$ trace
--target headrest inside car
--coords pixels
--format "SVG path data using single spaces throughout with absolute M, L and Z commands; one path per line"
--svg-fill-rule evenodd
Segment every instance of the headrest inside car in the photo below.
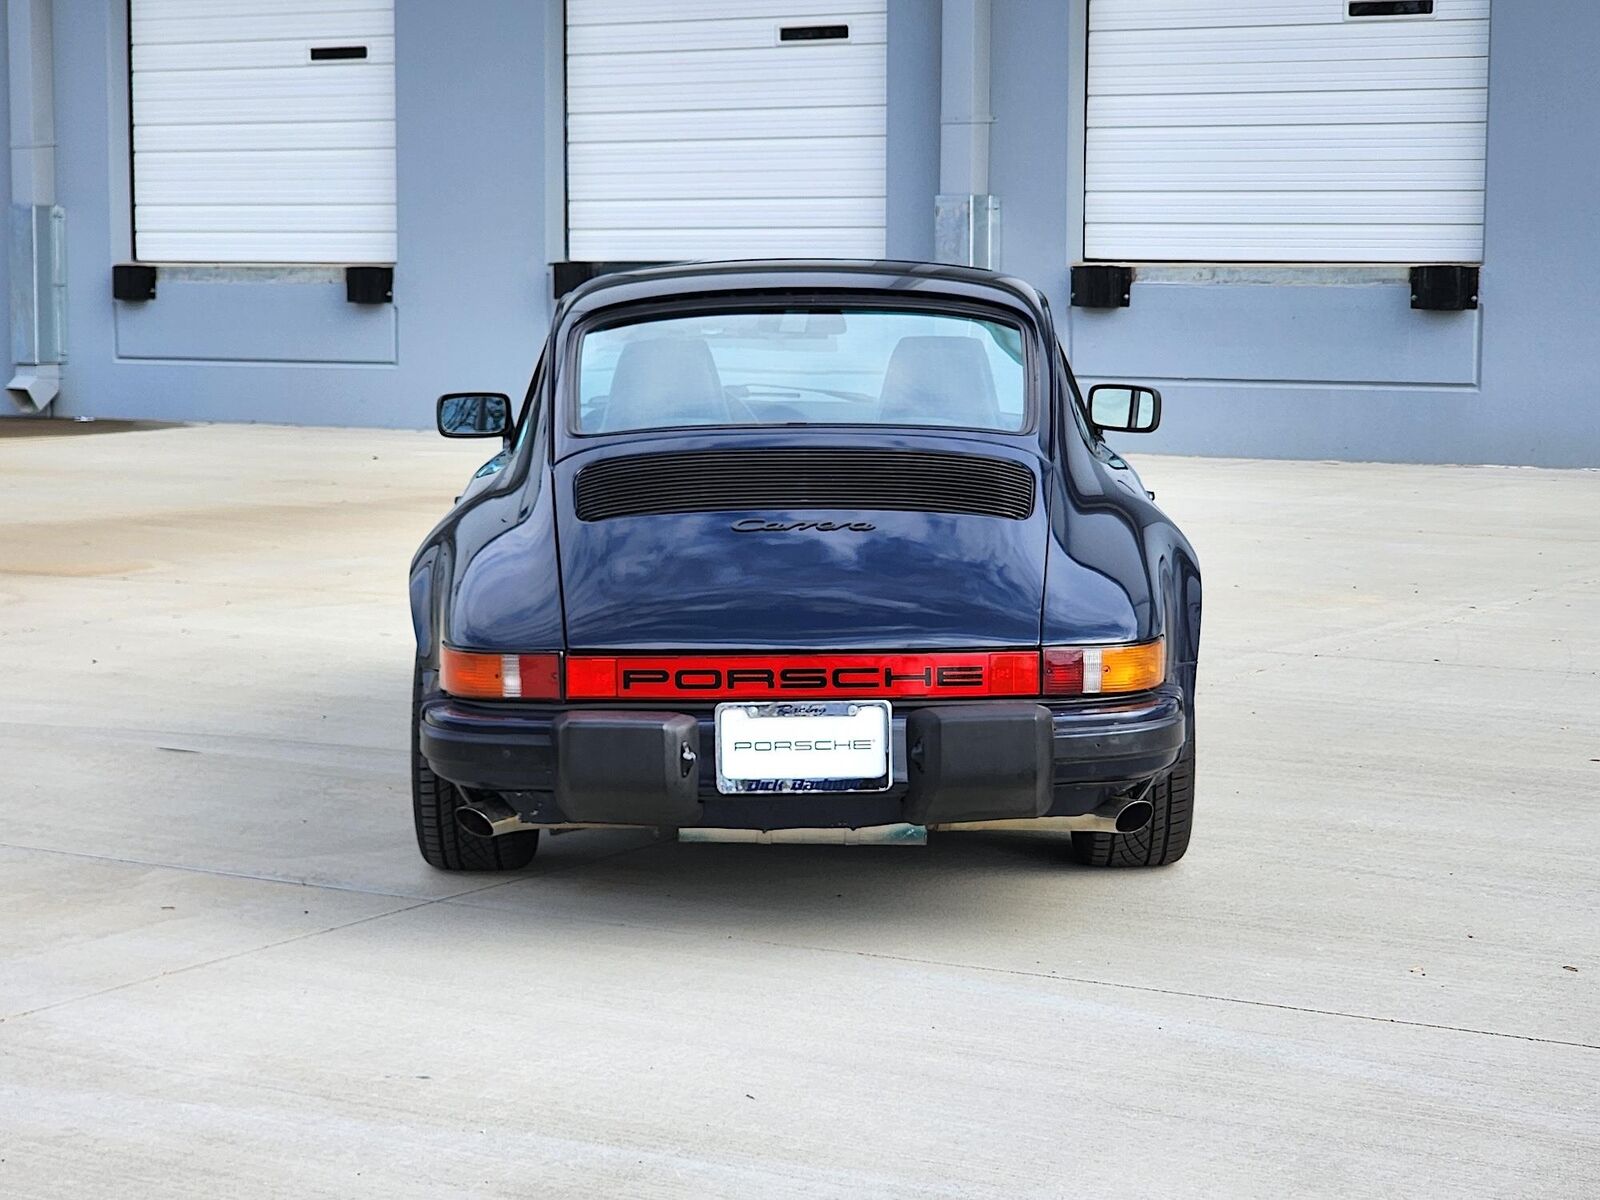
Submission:
M 880 396 L 880 420 L 889 423 L 933 424 L 992 428 L 1001 425 L 993 377 L 982 343 L 977 338 L 954 336 L 909 336 L 901 338 L 890 356 Z
M 729 423 L 730 411 L 710 348 L 703 338 L 658 338 L 627 343 L 618 357 L 605 413 L 604 426 L 607 431 L 680 425 Z

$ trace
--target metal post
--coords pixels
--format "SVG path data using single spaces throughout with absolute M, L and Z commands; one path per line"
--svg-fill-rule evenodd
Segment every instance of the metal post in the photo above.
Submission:
M 16 373 L 6 388 L 23 411 L 37 411 L 49 405 L 59 392 L 65 302 L 64 213 L 55 203 L 55 129 L 53 99 L 53 37 L 51 0 L 7 0 L 7 67 L 10 126 L 11 197 L 8 227 L 10 260 L 10 340 Z
M 935 257 L 940 261 L 984 267 L 998 267 L 998 200 L 989 193 L 990 133 L 991 0 L 943 0 L 941 19 L 941 124 L 939 193 L 936 200 Z

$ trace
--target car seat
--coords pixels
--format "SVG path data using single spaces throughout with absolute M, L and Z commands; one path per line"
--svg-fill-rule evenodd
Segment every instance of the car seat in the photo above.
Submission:
M 662 338 L 629 342 L 618 356 L 603 420 L 605 431 L 675 426 L 730 423 L 731 413 L 710 348 L 703 338 Z
M 983 345 L 977 338 L 962 336 L 909 336 L 899 339 L 891 355 L 880 394 L 879 421 L 890 424 L 930 424 L 987 428 L 1002 427 L 993 376 Z

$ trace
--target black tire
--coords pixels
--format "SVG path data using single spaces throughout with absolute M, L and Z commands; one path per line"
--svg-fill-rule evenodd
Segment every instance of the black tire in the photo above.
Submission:
M 1194 796 L 1195 741 L 1192 732 L 1180 757 L 1166 778 L 1153 785 L 1149 797 L 1154 807 L 1153 820 L 1143 829 L 1131 834 L 1075 832 L 1071 835 L 1071 857 L 1081 864 L 1105 867 L 1143 867 L 1168 865 L 1182 858 L 1190 841 Z
M 455 812 L 466 801 L 457 786 L 434 775 L 420 751 L 419 725 L 422 671 L 419 665 L 414 682 L 411 739 L 413 815 L 419 851 L 426 862 L 437 869 L 452 871 L 508 871 L 526 868 L 535 856 L 539 840 L 539 830 L 513 833 L 494 838 L 480 838 L 463 832 L 456 823 Z

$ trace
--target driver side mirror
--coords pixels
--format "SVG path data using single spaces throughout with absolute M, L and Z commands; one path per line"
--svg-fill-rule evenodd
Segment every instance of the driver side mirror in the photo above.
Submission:
M 1088 403 L 1090 421 L 1100 430 L 1131 433 L 1148 433 L 1159 427 L 1161 413 L 1161 395 L 1156 389 L 1143 386 L 1116 384 L 1101 384 L 1090 388 Z
M 503 437 L 509 429 L 511 407 L 509 397 L 499 393 L 450 393 L 440 397 L 437 404 L 437 426 L 440 433 L 447 438 L 476 438 Z

